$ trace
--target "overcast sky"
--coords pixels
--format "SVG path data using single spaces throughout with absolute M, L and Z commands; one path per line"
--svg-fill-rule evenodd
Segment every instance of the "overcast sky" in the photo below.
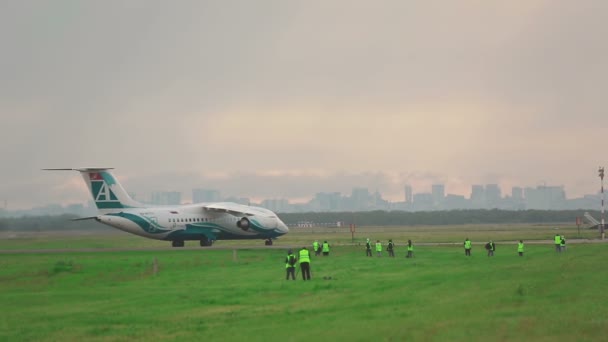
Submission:
M 352 0 L 294 1 L 149 1 L 20 1 L 0 1 L 0 198 L 11 210 L 53 203 L 81 203 L 90 199 L 79 174 L 40 172 L 43 167 L 110 166 L 128 190 L 145 199 L 152 191 L 177 190 L 189 201 L 191 187 L 219 189 L 223 195 L 304 200 L 321 191 L 349 193 L 355 185 L 379 191 L 392 200 L 403 200 L 403 185 L 411 184 L 415 192 L 430 192 L 431 183 L 445 183 L 447 192 L 469 196 L 472 184 L 498 183 L 508 195 L 512 186 L 563 185 L 569 198 L 599 191 L 598 166 L 608 164 L 604 135 L 608 122 L 608 1 L 523 0 L 519 1 L 356 1 Z

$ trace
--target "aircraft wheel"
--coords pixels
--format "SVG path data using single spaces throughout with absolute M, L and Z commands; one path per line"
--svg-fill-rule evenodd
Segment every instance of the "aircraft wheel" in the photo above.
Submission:
M 173 240 L 172 243 L 172 247 L 184 247 L 184 241 L 178 240 Z
M 200 240 L 200 246 L 206 247 L 211 246 L 212 246 L 213 242 L 213 240 L 203 239 L 204 240 Z

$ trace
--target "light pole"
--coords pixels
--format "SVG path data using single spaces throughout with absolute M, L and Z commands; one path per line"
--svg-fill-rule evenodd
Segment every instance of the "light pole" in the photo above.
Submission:
M 605 222 L 604 207 L 604 188 L 603 184 L 604 174 L 604 167 L 599 167 L 598 173 L 601 180 L 601 222 L 600 226 L 601 238 L 603 241 L 605 238 L 605 233 L 604 226 Z

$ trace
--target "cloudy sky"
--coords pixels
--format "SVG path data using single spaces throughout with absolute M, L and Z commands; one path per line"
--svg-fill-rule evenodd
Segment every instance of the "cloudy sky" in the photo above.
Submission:
M 8 202 L 9 210 L 53 203 L 87 202 L 88 195 L 78 173 L 52 173 L 39 171 L 46 167 L 112 166 L 126 189 L 145 199 L 152 191 L 179 190 L 188 201 L 191 187 L 216 188 L 224 195 L 305 200 L 322 190 L 349 194 L 353 186 L 365 186 L 392 200 L 403 200 L 403 184 L 411 184 L 415 192 L 429 192 L 432 183 L 445 183 L 447 192 L 469 196 L 472 184 L 498 183 L 507 194 L 512 186 L 563 185 L 569 198 L 599 190 L 598 166 L 608 164 L 603 131 L 608 125 L 608 14 L 608 2 L 541 0 L 500 1 L 472 0 L 450 1 L 359 1 L 351 0 L 293 1 L 237 0 L 199 1 L 32 1 L 10 0 L 0 2 L 0 200 Z

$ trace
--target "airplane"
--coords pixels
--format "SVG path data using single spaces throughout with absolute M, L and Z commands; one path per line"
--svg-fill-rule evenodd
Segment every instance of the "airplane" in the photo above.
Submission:
M 184 241 L 195 240 L 200 241 L 200 246 L 211 246 L 215 240 L 266 239 L 266 245 L 271 244 L 273 239 L 288 233 L 289 229 L 274 212 L 264 208 L 228 202 L 206 203 L 172 206 L 147 206 L 132 199 L 111 172 L 112 168 L 63 168 L 61 169 L 42 169 L 52 171 L 76 171 L 80 172 L 92 195 L 98 210 L 99 215 L 92 217 L 80 218 L 75 220 L 94 219 L 99 222 L 129 233 L 152 239 L 171 241 L 173 247 L 184 247 Z

